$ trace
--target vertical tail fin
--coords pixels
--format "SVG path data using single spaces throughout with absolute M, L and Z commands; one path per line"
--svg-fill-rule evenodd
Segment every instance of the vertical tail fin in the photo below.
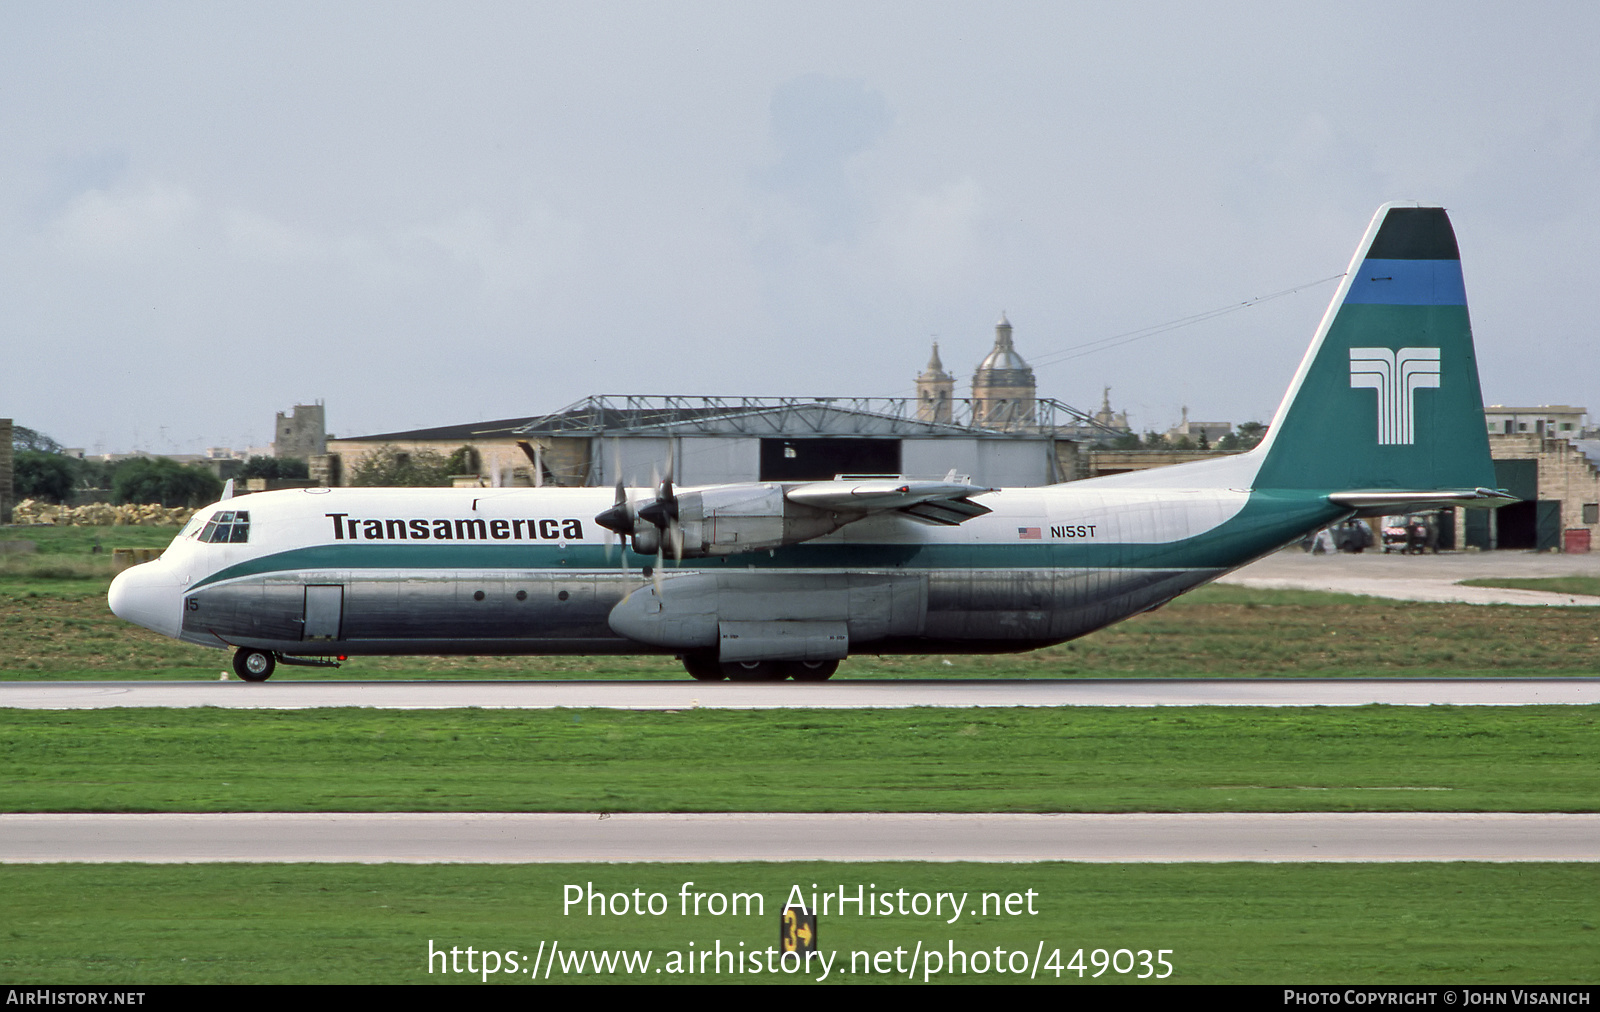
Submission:
M 1455 234 L 1444 209 L 1387 204 L 1378 210 L 1259 450 L 1261 464 L 1254 483 L 1257 488 L 1316 489 L 1470 489 L 1494 485 L 1475 355 Z

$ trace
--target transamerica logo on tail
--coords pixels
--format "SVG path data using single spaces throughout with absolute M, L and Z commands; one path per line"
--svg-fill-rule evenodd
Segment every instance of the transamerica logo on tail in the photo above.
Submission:
M 1440 348 L 1354 348 L 1350 349 L 1350 388 L 1375 388 L 1377 395 L 1377 444 L 1382 445 L 1408 445 L 1414 443 L 1415 391 L 1422 388 L 1438 388 L 1440 384 Z

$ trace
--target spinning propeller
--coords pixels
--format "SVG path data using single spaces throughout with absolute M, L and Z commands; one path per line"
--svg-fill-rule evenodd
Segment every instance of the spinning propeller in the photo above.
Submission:
M 643 555 L 664 555 L 663 547 L 670 542 L 675 560 L 681 563 L 683 539 L 679 518 L 679 504 L 672 484 L 672 464 L 669 456 L 665 478 L 654 475 L 655 496 L 636 508 L 629 502 L 621 474 L 620 461 L 616 469 L 618 474 L 613 505 L 595 516 L 595 523 L 621 537 L 625 546 L 631 537 L 633 552 Z M 657 565 L 652 574 L 657 594 L 661 592 L 661 576 Z M 611 543 L 608 537 L 608 553 Z
M 681 563 L 683 539 L 679 518 L 679 503 L 673 489 L 672 474 L 672 462 L 669 456 L 666 475 L 655 483 L 655 498 L 638 509 L 638 517 L 653 525 L 659 533 L 657 544 L 662 548 L 671 542 L 675 560 Z
M 615 489 L 614 505 L 595 516 L 595 522 L 613 534 L 621 535 L 624 540 L 635 533 L 637 526 L 638 515 L 628 501 L 623 481 L 619 474 Z M 608 535 L 607 542 L 608 555 L 612 544 L 611 539 Z

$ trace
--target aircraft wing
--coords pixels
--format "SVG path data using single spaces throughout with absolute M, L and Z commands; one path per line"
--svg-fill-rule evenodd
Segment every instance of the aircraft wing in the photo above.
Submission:
M 969 497 L 993 491 L 989 488 L 949 481 L 887 479 L 838 479 L 798 485 L 785 489 L 785 498 L 797 504 L 841 512 L 868 514 L 895 511 L 927 524 L 953 526 L 993 511 L 973 501 Z

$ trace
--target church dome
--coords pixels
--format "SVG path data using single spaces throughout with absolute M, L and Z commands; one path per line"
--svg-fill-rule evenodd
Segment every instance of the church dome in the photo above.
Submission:
M 1027 364 L 1015 350 L 1009 347 L 1004 348 L 996 347 L 985 358 L 978 367 L 980 372 L 991 372 L 1001 370 L 1025 371 L 1030 368 Z
M 1032 371 L 1025 361 L 1014 349 L 1012 342 L 1012 326 L 1003 313 L 996 327 L 995 346 L 978 367 L 975 384 L 1000 386 L 1025 384 L 1032 385 Z

